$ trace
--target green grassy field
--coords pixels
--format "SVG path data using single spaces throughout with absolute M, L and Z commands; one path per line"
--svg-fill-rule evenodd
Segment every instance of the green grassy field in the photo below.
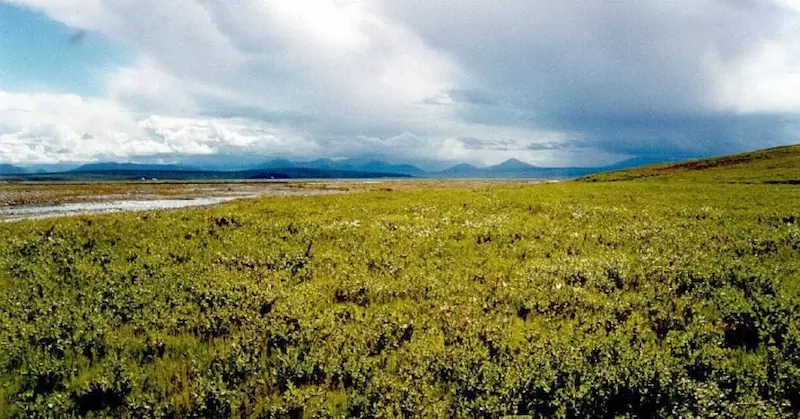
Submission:
M 795 417 L 800 401 L 800 188 L 784 180 L 800 179 L 795 148 L 779 169 L 740 162 L 737 169 L 681 169 L 652 179 L 616 174 L 581 182 L 525 186 L 461 187 L 240 201 L 212 208 L 57 219 L 0 224 L 0 411 L 2 416 L 71 416 L 337 417 L 348 416 L 496 417 L 504 415 L 562 416 L 676 416 Z
M 791 145 L 745 153 L 680 163 L 653 165 L 635 169 L 612 172 L 587 176 L 584 181 L 600 182 L 634 180 L 654 180 L 674 182 L 703 182 L 789 184 L 800 185 L 800 145 Z

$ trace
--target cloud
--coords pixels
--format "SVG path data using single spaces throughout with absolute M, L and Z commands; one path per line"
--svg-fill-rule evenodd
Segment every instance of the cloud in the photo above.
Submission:
M 798 83 L 798 38 L 798 16 L 783 3 L 739 1 L 711 1 L 685 2 L 625 1 L 609 2 L 504 0 L 490 3 L 447 0 L 424 3 L 401 0 L 384 4 L 387 13 L 415 30 L 432 46 L 450 53 L 462 67 L 470 69 L 476 87 L 502 98 L 502 110 L 492 104 L 464 108 L 460 116 L 471 121 L 581 132 L 585 143 L 613 152 L 700 154 L 729 151 L 798 140 L 781 134 L 787 119 L 777 115 L 797 112 L 800 100 L 790 87 Z M 770 131 L 768 138 L 739 136 L 739 127 L 749 134 Z
M 130 113 L 112 102 L 104 100 L 88 100 L 75 95 L 9 93 L 0 91 L 0 102 L 6 109 L 0 113 L 0 125 L 6 128 L 0 132 L 0 161 L 31 163 L 52 163 L 60 161 L 91 161 L 98 156 L 121 157 L 140 152 L 164 151 L 169 147 L 145 137 Z
M 306 157 L 345 157 L 359 154 L 382 155 L 398 160 L 491 163 L 512 157 L 543 165 L 602 164 L 639 154 L 685 156 L 730 152 L 798 141 L 799 96 L 792 93 L 800 88 L 800 20 L 797 1 L 699 0 L 695 2 L 623 1 L 607 2 L 523 0 L 439 0 L 435 1 L 321 0 L 271 1 L 161 0 L 14 0 L 10 3 L 40 11 L 82 33 L 101 33 L 131 50 L 136 56 L 135 64 L 104 75 L 107 88 L 103 99 L 27 94 L 0 96 L 0 108 L 37 109 L 31 117 L 3 111 L 0 123 L 10 129 L 0 140 L 0 160 L 95 159 L 128 155 L 276 155 Z
M 547 164 L 556 161 L 569 164 L 600 164 L 614 162 L 619 157 L 613 154 L 596 154 L 590 159 L 581 160 L 580 154 L 572 155 L 563 149 L 552 148 L 551 153 L 534 153 L 529 140 L 514 140 L 526 137 L 527 131 L 513 129 L 499 130 L 495 127 L 475 127 L 475 132 L 487 139 L 495 135 L 499 138 L 488 141 L 475 138 L 445 138 L 433 140 L 407 131 L 391 136 L 319 136 L 296 130 L 291 126 L 238 117 L 214 118 L 196 117 L 142 116 L 111 101 L 99 99 L 85 99 L 75 95 L 47 94 L 27 94 L 0 92 L 0 102 L 13 106 L 0 114 L 0 160 L 16 163 L 53 163 L 71 161 L 118 160 L 158 160 L 179 161 L 184 157 L 196 160 L 201 156 L 218 156 L 229 161 L 244 160 L 252 162 L 252 156 L 276 155 L 301 159 L 324 157 L 349 157 L 363 154 L 395 160 L 417 162 L 432 168 L 463 161 L 479 164 L 494 164 L 513 157 L 520 157 L 538 164 Z M 539 132 L 536 137 L 560 138 L 557 133 Z
M 85 99 L 75 95 L 51 94 L 25 94 L 0 91 L 0 103 L 12 105 L 0 113 L 0 126 L 5 128 L 0 132 L 0 161 L 35 163 L 53 163 L 61 161 L 88 161 L 100 159 L 124 159 L 129 157 L 171 154 L 175 156 L 185 155 L 265 153 L 273 150 L 309 152 L 318 149 L 318 145 L 307 141 L 295 134 L 258 121 L 233 118 L 183 118 L 156 116 L 141 117 L 111 101 L 99 99 Z

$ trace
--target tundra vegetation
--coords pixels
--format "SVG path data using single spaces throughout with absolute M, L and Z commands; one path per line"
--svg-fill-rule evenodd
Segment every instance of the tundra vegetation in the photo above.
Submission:
M 798 149 L 772 151 L 771 164 L 742 158 L 722 167 L 673 167 L 654 177 L 628 172 L 557 184 L 440 187 L 435 189 L 377 190 L 367 193 L 244 200 L 209 208 L 0 223 L 0 414 L 11 417 L 118 416 L 288 417 L 401 416 L 445 417 L 552 416 L 678 416 L 795 417 L 800 407 L 800 207 Z

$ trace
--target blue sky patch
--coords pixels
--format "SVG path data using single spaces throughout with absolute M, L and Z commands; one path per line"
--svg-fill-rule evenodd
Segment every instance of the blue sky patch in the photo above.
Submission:
M 102 96 L 105 85 L 105 77 L 110 69 L 129 64 L 132 60 L 132 54 L 120 45 L 98 33 L 81 31 L 51 20 L 40 13 L 9 5 L 0 3 L 0 54 L 0 90 L 15 92 L 45 91 L 61 93 L 73 93 L 85 96 Z

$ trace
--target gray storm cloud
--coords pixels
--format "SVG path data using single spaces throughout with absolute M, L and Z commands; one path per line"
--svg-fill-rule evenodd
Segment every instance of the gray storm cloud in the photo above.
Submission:
M 584 133 L 583 144 L 615 152 L 698 154 L 730 151 L 798 140 L 785 134 L 784 126 L 794 119 L 791 112 L 766 112 L 744 115 L 735 112 L 721 99 L 726 73 L 747 59 L 765 43 L 780 41 L 787 23 L 797 18 L 797 12 L 780 3 L 761 1 L 699 1 L 693 2 L 617 1 L 613 2 L 504 0 L 496 2 L 443 1 L 423 3 L 401 0 L 385 4 L 388 14 L 412 28 L 431 45 L 454 56 L 462 67 L 469 69 L 477 88 L 503 99 L 507 112 L 496 112 L 497 107 L 467 100 L 470 104 L 461 114 L 465 119 L 484 123 L 515 124 Z

